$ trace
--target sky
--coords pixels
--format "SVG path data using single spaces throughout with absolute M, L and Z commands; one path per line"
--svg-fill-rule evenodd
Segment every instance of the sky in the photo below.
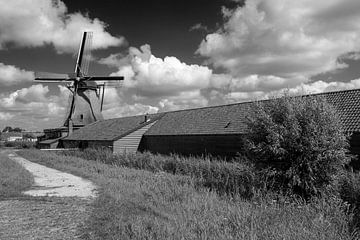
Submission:
M 125 116 L 201 107 L 262 99 L 278 95 L 285 91 L 295 94 L 314 93 L 360 88 L 360 1 L 356 0 L 246 0 L 185 0 L 179 1 L 157 0 L 146 1 L 122 0 L 85 1 L 81 0 L 0 0 L 0 130 L 6 126 L 19 127 L 29 130 L 61 127 L 69 99 L 69 90 L 61 83 L 41 83 L 33 81 L 36 72 L 70 73 L 74 71 L 77 51 L 83 31 L 93 31 L 92 57 L 89 74 L 99 76 L 118 75 L 126 77 L 122 83 L 106 89 L 103 114 L 106 119 Z

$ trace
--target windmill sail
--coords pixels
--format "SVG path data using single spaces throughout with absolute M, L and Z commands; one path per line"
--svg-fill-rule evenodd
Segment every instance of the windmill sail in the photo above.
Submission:
M 91 123 L 103 119 L 101 112 L 102 111 L 103 95 L 100 94 L 101 87 L 104 87 L 104 82 L 109 81 L 117 81 L 125 79 L 121 76 L 90 76 L 88 75 L 91 58 L 92 32 L 84 32 L 81 40 L 74 71 L 72 74 L 42 73 L 36 74 L 35 81 L 56 82 L 71 82 L 67 86 L 71 93 L 69 97 L 68 107 L 66 113 L 65 120 L 63 126 L 69 127 L 69 134 L 73 126 L 77 128 Z M 97 83 L 101 80 L 102 84 Z
M 49 82 L 64 81 L 68 81 L 69 77 L 70 78 L 68 74 L 51 73 L 49 72 L 36 72 L 35 75 L 35 80 L 38 81 Z
M 91 59 L 92 40 L 93 36 L 92 32 L 88 32 L 87 34 L 87 38 L 86 38 L 84 51 L 82 64 L 81 66 L 82 72 L 84 76 L 88 75 L 89 67 Z
M 75 73 L 77 77 L 86 76 L 88 72 L 90 61 L 91 55 L 92 35 L 93 37 L 92 32 L 84 32 L 83 35 L 82 41 L 81 41 L 79 50 L 76 64 L 75 69 Z

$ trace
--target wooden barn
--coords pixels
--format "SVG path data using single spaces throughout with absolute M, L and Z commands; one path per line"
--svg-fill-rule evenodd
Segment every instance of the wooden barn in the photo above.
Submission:
M 63 139 L 63 144 L 65 148 L 77 147 L 81 148 L 102 146 L 110 148 L 115 153 L 119 152 L 148 151 L 165 154 L 173 153 L 177 153 L 185 155 L 197 155 L 208 154 L 231 157 L 241 150 L 242 142 L 242 137 L 245 132 L 245 126 L 244 119 L 253 102 L 240 103 L 218 106 L 168 112 L 156 114 L 133 116 L 99 121 L 86 126 L 76 131 L 70 136 Z M 352 134 L 350 142 L 351 146 L 351 152 L 355 154 L 360 154 L 360 89 L 317 94 L 324 97 L 335 106 L 339 113 L 346 131 Z

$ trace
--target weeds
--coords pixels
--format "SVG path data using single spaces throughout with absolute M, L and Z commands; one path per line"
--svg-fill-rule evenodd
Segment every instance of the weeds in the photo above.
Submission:
M 160 172 L 165 172 L 180 175 L 190 176 L 191 178 L 195 179 L 197 184 L 204 186 L 221 194 L 236 195 L 246 198 L 251 198 L 253 194 L 254 178 L 253 170 L 250 165 L 213 160 L 209 157 L 201 158 L 189 157 L 191 158 L 174 155 L 169 156 L 152 154 L 148 152 L 142 153 L 128 153 L 113 155 L 109 150 L 99 149 L 86 149 L 83 151 L 64 152 L 60 154 L 80 157 L 86 159 L 99 161 L 103 163 L 119 166 L 150 171 L 155 173 Z
M 71 156 L 60 156 L 53 153 L 34 151 L 21 151 L 21 155 L 31 160 L 65 171 L 86 177 L 94 181 L 100 188 L 100 197 L 95 201 L 93 211 L 86 224 L 85 238 L 90 239 L 317 239 L 356 239 L 356 234 L 348 231 L 348 225 L 352 218 L 351 212 L 348 205 L 335 196 L 317 199 L 307 202 L 301 200 L 297 201 L 279 196 L 274 202 L 274 196 L 268 195 L 259 196 L 250 200 L 245 200 L 241 198 L 229 198 L 210 191 L 205 188 L 196 188 L 194 181 L 190 176 L 174 175 L 162 172 L 154 172 L 124 168 L 117 165 L 105 164 L 99 161 L 91 161 Z

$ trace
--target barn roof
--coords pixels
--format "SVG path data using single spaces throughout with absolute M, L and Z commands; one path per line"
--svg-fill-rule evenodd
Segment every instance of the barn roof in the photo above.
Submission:
M 176 111 L 148 115 L 152 121 L 158 120 L 144 135 L 199 135 L 222 134 L 241 134 L 245 132 L 245 127 L 244 119 L 253 101 L 233 104 Z M 69 137 L 64 140 L 115 140 L 132 132 L 149 123 L 144 123 L 144 115 L 125 117 L 99 121 L 86 126 L 76 131 Z M 360 89 L 349 90 L 316 94 L 325 97 L 329 103 L 333 104 L 338 111 L 342 120 L 345 130 L 351 132 L 360 132 Z
M 146 125 L 151 123 L 159 118 L 162 114 L 151 114 L 147 116 L 150 121 L 145 122 L 145 115 L 141 115 L 128 117 L 109 119 L 100 121 L 87 125 L 80 129 L 73 132 L 71 136 L 65 138 L 64 140 L 101 140 L 108 141 L 118 139 Z

